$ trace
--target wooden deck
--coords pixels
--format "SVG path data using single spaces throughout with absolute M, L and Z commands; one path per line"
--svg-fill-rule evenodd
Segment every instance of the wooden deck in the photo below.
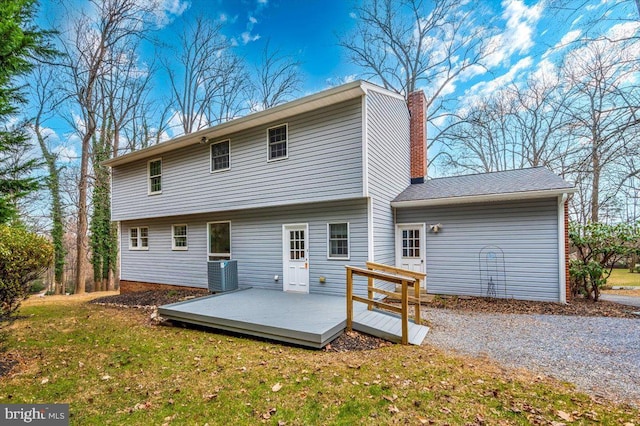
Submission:
M 322 348 L 342 333 L 346 326 L 346 299 L 342 297 L 314 294 L 301 294 L 251 288 L 232 292 L 202 297 L 159 307 L 158 312 L 163 318 L 193 324 L 315 348 Z M 354 302 L 354 316 L 353 329 L 397 342 L 401 340 L 401 325 L 399 317 L 375 311 L 368 311 L 365 304 Z M 410 343 L 420 345 L 425 337 L 429 328 L 410 323 Z

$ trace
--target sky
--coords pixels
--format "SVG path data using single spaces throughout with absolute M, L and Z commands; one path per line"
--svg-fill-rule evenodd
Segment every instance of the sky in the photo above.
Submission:
M 362 71 L 349 62 L 345 52 L 338 45 L 339 40 L 353 32 L 357 21 L 355 7 L 360 0 L 157 0 L 162 3 L 157 13 L 157 27 L 153 34 L 161 42 L 174 45 L 187 23 L 200 16 L 222 23 L 222 32 L 239 55 L 245 57 L 250 66 L 256 65 L 267 42 L 283 54 L 291 55 L 299 61 L 303 84 L 297 97 L 321 91 L 339 82 L 346 82 L 359 78 Z M 482 10 L 482 17 L 498 29 L 491 39 L 494 51 L 487 61 L 487 69 L 475 68 L 461 78 L 451 83 L 446 90 L 460 106 L 477 96 L 492 92 L 513 80 L 531 75 L 540 75 L 552 68 L 554 59 L 571 42 L 585 34 L 585 24 L 590 16 L 605 14 L 607 10 L 615 10 L 599 31 L 604 32 L 626 26 L 622 31 L 638 31 L 638 21 L 620 20 L 638 12 L 632 0 L 626 0 L 625 7 L 610 8 L 616 0 L 506 0 L 500 1 L 477 1 L 477 9 Z M 70 13 L 61 0 L 41 0 L 41 20 L 44 26 L 64 29 Z M 148 46 L 142 53 L 144 62 L 152 62 L 158 53 L 157 47 Z M 159 78 L 154 88 L 157 96 L 167 95 L 166 79 Z M 51 126 L 60 141 L 65 140 L 63 123 Z M 73 139 L 64 147 L 72 158 L 79 151 Z M 87 6 L 87 0 L 70 0 L 77 10 Z

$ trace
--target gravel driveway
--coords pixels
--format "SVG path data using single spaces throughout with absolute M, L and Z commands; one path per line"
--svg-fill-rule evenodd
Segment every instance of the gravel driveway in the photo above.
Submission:
M 549 315 L 494 314 L 463 312 L 443 309 L 423 308 L 423 317 L 433 325 L 424 342 L 438 347 L 476 356 L 486 355 L 509 367 L 523 368 L 573 383 L 581 390 L 595 396 L 602 396 L 613 400 L 630 402 L 640 407 L 640 320 L 631 319 L 596 317 L 581 317 Z

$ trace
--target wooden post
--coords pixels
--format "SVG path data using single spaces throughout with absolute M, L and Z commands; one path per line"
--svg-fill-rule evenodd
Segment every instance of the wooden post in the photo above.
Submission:
M 368 298 L 369 300 L 373 300 L 373 289 L 374 281 L 372 277 L 368 277 Z M 368 310 L 372 310 L 373 309 L 373 305 L 372 303 L 368 303 Z
M 421 280 L 417 277 L 416 280 L 414 284 L 414 294 L 415 300 L 414 305 L 415 303 L 414 320 L 415 324 L 421 324 L 421 314 L 420 310 L 421 306 L 420 298 Z
M 347 304 L 346 308 L 347 314 L 346 327 L 347 331 L 352 331 L 353 311 L 353 302 L 352 298 L 353 294 L 353 272 L 350 267 L 346 267 L 347 271 L 347 291 L 346 300 Z
M 408 282 L 403 279 L 402 282 L 402 296 L 401 300 L 402 306 L 402 344 L 407 346 L 408 342 Z

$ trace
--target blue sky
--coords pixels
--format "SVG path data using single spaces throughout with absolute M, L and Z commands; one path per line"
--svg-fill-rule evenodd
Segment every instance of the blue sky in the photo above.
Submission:
M 350 63 L 345 52 L 337 45 L 339 38 L 352 32 L 356 23 L 355 6 L 360 0 L 161 0 L 157 12 L 159 27 L 154 34 L 158 39 L 169 44 L 175 44 L 186 23 L 201 15 L 223 23 L 223 34 L 234 43 L 237 53 L 245 57 L 250 66 L 256 64 L 266 42 L 283 53 L 293 55 L 300 61 L 303 86 L 297 96 L 318 92 L 340 81 L 349 81 L 359 77 L 360 70 Z M 477 69 L 449 85 L 446 89 L 455 100 L 454 105 L 461 106 L 477 95 L 489 93 L 514 80 L 550 72 L 557 58 L 570 42 L 585 34 L 585 23 L 592 17 L 604 14 L 617 0 L 597 0 L 570 2 L 555 0 L 504 0 L 470 3 L 478 10 L 482 10 L 481 17 L 498 29 L 491 40 L 495 52 L 488 58 L 487 69 Z M 622 32 L 638 31 L 637 9 L 633 0 L 625 0 L 625 7 L 615 7 L 608 20 L 592 30 L 601 34 L 616 28 Z M 42 0 L 41 9 L 43 24 L 63 29 L 70 13 L 62 7 L 60 0 Z M 73 158 L 78 151 L 77 140 L 61 127 L 51 122 L 52 132 Z M 167 94 L 166 79 L 158 78 L 154 91 L 159 96 Z M 150 63 L 157 51 L 150 47 L 144 51 L 142 60 Z M 70 0 L 77 10 L 88 5 L 87 0 Z M 553 4 L 581 7 L 572 11 L 554 9 Z

